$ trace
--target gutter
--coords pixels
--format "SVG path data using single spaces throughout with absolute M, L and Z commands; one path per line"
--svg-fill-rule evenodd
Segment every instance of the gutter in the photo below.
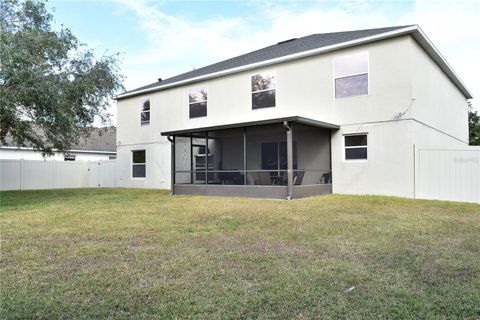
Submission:
M 328 52 L 385 39 L 408 34 L 412 34 L 415 40 L 419 42 L 423 48 L 441 68 L 467 99 L 471 99 L 472 95 L 447 62 L 426 36 L 417 24 L 412 26 L 376 35 L 319 48 L 293 54 L 242 66 L 216 72 L 167 84 L 123 94 L 116 96 L 114 100 L 119 100 L 139 95 L 158 91 L 187 84 L 219 77 L 240 72 L 284 62 Z

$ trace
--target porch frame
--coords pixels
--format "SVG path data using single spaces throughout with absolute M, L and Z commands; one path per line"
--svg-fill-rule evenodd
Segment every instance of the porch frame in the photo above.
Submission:
M 293 144 L 293 128 L 292 123 L 297 123 L 329 129 L 330 169 L 331 171 L 331 130 L 339 129 L 338 125 L 318 121 L 296 116 L 294 117 L 280 118 L 218 126 L 166 132 L 160 133 L 164 136 L 171 142 L 172 194 L 178 194 L 221 196 L 254 197 L 259 198 L 289 199 L 306 197 L 323 194 L 327 194 L 332 192 L 332 184 L 298 185 L 294 187 Z M 232 129 L 243 128 L 243 159 L 244 185 L 222 185 L 208 184 L 208 156 L 206 157 L 205 180 L 205 184 L 177 184 L 175 181 L 176 170 L 175 169 L 175 136 L 190 137 L 191 141 L 194 133 L 204 133 L 204 137 L 206 142 L 206 149 L 208 155 L 208 147 L 209 131 Z M 247 167 L 247 127 L 263 126 L 270 124 L 282 124 L 285 129 L 287 149 L 287 186 L 255 185 L 247 185 L 247 172 L 249 171 Z M 191 163 L 191 171 L 193 171 L 193 163 Z M 190 142 L 190 149 L 194 148 Z M 194 155 L 191 149 L 190 156 Z

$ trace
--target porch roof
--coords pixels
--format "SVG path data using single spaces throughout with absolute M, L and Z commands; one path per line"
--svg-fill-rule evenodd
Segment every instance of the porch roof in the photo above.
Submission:
M 245 127 L 260 126 L 264 125 L 281 123 L 286 122 L 293 122 L 318 127 L 329 129 L 338 129 L 341 127 L 339 125 L 333 124 L 312 119 L 299 116 L 289 116 L 291 117 L 286 117 L 254 121 L 229 124 L 196 128 L 186 129 L 171 131 L 161 132 L 161 136 L 171 136 L 187 134 L 209 131 L 221 130 L 237 128 Z

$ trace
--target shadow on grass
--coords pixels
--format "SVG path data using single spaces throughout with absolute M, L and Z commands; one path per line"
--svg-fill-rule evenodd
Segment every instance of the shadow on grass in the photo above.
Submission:
M 32 206 L 48 206 L 49 204 L 61 202 L 80 202 L 89 201 L 93 198 L 97 201 L 112 201 L 121 202 L 134 200 L 143 195 L 156 193 L 161 196 L 169 195 L 169 191 L 162 190 L 142 189 L 103 188 L 89 188 L 87 189 L 65 189 L 43 190 L 8 191 L 0 192 L 0 212 L 3 213 L 20 208 Z

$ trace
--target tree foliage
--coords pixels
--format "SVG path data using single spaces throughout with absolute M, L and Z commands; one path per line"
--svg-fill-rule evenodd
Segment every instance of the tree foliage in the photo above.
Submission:
M 480 146 L 480 116 L 477 111 L 473 110 L 473 107 L 471 103 L 469 103 L 468 119 L 469 129 L 469 144 L 472 145 L 476 145 Z
M 87 132 L 97 116 L 104 124 L 110 119 L 106 109 L 110 104 L 114 95 L 123 89 L 121 83 L 123 79 L 118 66 L 118 54 L 103 57 L 96 59 L 92 51 L 79 41 L 68 28 L 62 26 L 60 30 L 56 30 L 52 27 L 53 17 L 47 10 L 44 2 L 35 0 L 27 0 L 23 2 L 16 0 L 0 0 L 0 142 L 5 145 L 8 137 L 15 146 L 31 146 L 49 155 L 54 148 L 64 152 L 83 135 Z

